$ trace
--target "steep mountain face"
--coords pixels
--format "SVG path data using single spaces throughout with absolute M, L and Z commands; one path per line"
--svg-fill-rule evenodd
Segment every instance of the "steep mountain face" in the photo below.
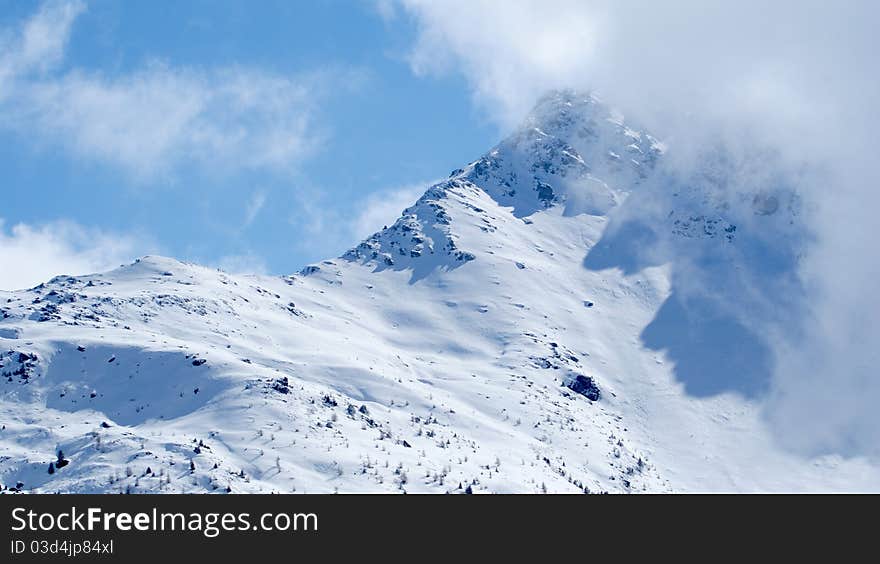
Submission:
M 106 274 L 56 278 L 29 291 L 0 293 L 0 481 L 6 488 L 40 492 L 637 492 L 723 490 L 876 489 L 880 477 L 868 462 L 827 457 L 808 461 L 779 450 L 762 421 L 761 407 L 771 361 L 762 336 L 745 319 L 766 309 L 760 300 L 728 301 L 754 281 L 747 264 L 780 265 L 797 252 L 799 207 L 793 192 L 777 181 L 738 192 L 718 188 L 725 180 L 723 159 L 709 162 L 697 178 L 678 178 L 662 168 L 666 148 L 587 94 L 555 93 L 543 99 L 523 127 L 485 155 L 431 188 L 395 222 L 343 255 L 286 277 L 237 276 L 164 258 L 148 257 Z M 697 295 L 686 282 L 695 276 L 713 284 L 722 300 Z M 784 287 L 763 287 L 773 297 Z

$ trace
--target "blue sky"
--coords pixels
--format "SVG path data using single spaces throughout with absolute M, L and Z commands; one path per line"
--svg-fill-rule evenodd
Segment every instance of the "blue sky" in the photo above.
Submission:
M 233 269 L 288 273 L 311 261 L 342 253 L 370 230 L 393 218 L 429 182 L 479 156 L 496 141 L 500 130 L 475 103 L 462 75 L 415 72 L 407 53 L 416 36 L 415 20 L 402 14 L 389 18 L 381 3 L 329 0 L 304 2 L 264 1 L 117 2 L 108 0 L 39 3 L 0 0 L 0 34 L 11 66 L 18 68 L 0 92 L 0 166 L 4 172 L 0 215 L 4 239 L 11 245 L 16 224 L 33 236 L 60 238 L 77 253 L 93 239 L 121 240 L 107 260 L 151 252 Z M 24 37 L 42 16 L 38 62 L 25 64 Z M 203 96 L 210 100 L 199 104 L 175 118 L 178 109 Z M 225 144 L 244 130 L 244 139 Z

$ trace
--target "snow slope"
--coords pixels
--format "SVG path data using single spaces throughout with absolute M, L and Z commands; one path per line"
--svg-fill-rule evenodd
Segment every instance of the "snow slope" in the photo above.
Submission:
M 797 201 L 788 191 L 744 193 L 737 203 L 714 199 L 712 181 L 676 183 L 657 169 L 666 149 L 656 138 L 635 130 L 593 96 L 562 92 L 545 97 L 523 127 L 484 156 L 432 187 L 395 222 L 337 259 L 323 261 L 288 277 L 239 276 L 166 258 L 148 257 L 105 274 L 57 278 L 28 291 L 0 293 L 0 479 L 4 487 L 34 492 L 592 492 L 876 490 L 880 475 L 868 461 L 830 456 L 807 460 L 779 449 L 761 419 L 766 352 L 735 316 L 689 296 L 679 264 L 647 249 L 660 232 L 689 249 L 695 261 L 717 256 L 724 265 L 747 260 L 768 234 L 775 240 L 797 240 Z M 660 212 L 651 227 L 626 222 L 626 210 L 649 203 Z M 722 267 L 699 270 L 729 290 L 740 291 L 736 278 Z M 49 474 L 60 449 L 68 463 Z

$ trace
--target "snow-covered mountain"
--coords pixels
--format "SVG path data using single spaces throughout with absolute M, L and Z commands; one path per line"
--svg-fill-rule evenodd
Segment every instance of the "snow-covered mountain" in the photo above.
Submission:
M 770 352 L 741 315 L 775 317 L 760 299 L 739 299 L 729 308 L 692 291 L 695 278 L 727 297 L 754 287 L 749 260 L 760 260 L 760 270 L 775 266 L 772 285 L 786 285 L 785 261 L 798 253 L 800 206 L 794 192 L 778 181 L 740 191 L 726 190 L 725 159 L 709 160 L 694 178 L 677 178 L 662 169 L 666 147 L 590 95 L 564 92 L 547 95 L 520 129 L 483 156 L 427 190 L 397 221 L 344 254 L 285 277 L 240 276 L 165 258 L 147 257 L 108 273 L 55 279 L 27 291 L 0 293 L 0 482 L 7 488 L 38 492 L 611 492 L 821 490 L 878 489 L 880 474 L 866 461 L 829 456 L 808 460 L 779 448 L 763 421 L 762 398 L 769 384 Z

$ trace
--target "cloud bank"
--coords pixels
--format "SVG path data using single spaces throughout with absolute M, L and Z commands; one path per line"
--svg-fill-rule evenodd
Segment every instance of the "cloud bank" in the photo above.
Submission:
M 880 4 L 863 0 L 833 3 L 810 0 L 767 2 L 752 1 L 682 0 L 658 3 L 625 1 L 553 0 L 509 2 L 485 0 L 398 0 L 393 11 L 413 20 L 419 32 L 409 55 L 413 69 L 420 73 L 459 73 L 469 81 L 476 101 L 504 130 L 519 122 L 538 96 L 550 89 L 569 88 L 598 91 L 605 99 L 669 144 L 670 174 L 681 179 L 694 178 L 712 151 L 723 151 L 733 162 L 729 195 L 781 179 L 792 184 L 803 202 L 803 235 L 797 247 L 783 247 L 767 235 L 763 243 L 792 254 L 796 261 L 794 276 L 804 299 L 772 305 L 776 313 L 751 322 L 773 347 L 774 370 L 770 390 L 763 400 L 766 417 L 783 445 L 806 454 L 880 455 L 880 412 L 874 407 L 879 400 L 880 299 L 875 289 L 880 271 L 880 256 L 873 244 L 880 180 L 873 154 L 880 117 L 880 73 L 876 73 L 876 22 L 880 20 Z M 773 275 L 756 271 L 742 275 L 736 289 L 758 296 L 751 302 L 757 312 Z M 694 273 L 693 256 L 668 257 L 684 273 Z M 386 2 L 381 13 L 394 17 Z

